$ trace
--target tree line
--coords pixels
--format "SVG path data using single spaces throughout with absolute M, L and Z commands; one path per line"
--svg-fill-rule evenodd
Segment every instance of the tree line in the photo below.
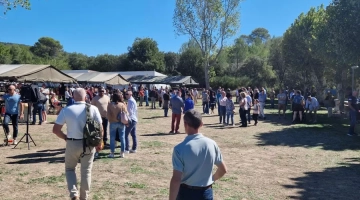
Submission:
M 336 87 L 343 96 L 351 82 L 351 67 L 359 64 L 360 54 L 360 11 L 360 2 L 356 0 L 337 0 L 324 7 L 312 8 L 306 13 L 301 13 L 299 16 L 281 37 L 272 37 L 266 28 L 257 28 L 248 35 L 238 35 L 233 42 L 225 44 L 222 40 L 220 46 L 214 45 L 210 35 L 217 27 L 225 38 L 233 34 L 237 25 L 233 20 L 238 18 L 238 13 L 233 10 L 227 16 L 224 10 L 222 17 L 233 18 L 228 23 L 228 32 L 225 32 L 226 24 L 219 24 L 215 21 L 205 19 L 217 13 L 220 4 L 192 4 L 192 0 L 177 1 L 177 7 L 174 14 L 174 26 L 183 34 L 190 34 L 200 35 L 200 37 L 193 37 L 187 42 L 182 45 L 178 52 L 162 52 L 158 47 L 157 42 L 150 38 L 136 38 L 126 53 L 119 55 L 112 55 L 106 54 L 95 56 L 89 56 L 79 53 L 68 53 L 64 51 L 60 42 L 52 38 L 46 37 L 41 38 L 32 46 L 12 44 L 0 44 L 0 63 L 18 63 L 51 64 L 61 69 L 86 69 L 100 71 L 120 71 L 153 70 L 170 75 L 190 75 L 204 87 L 208 79 L 211 86 L 222 86 L 228 88 L 235 88 L 239 86 L 257 86 L 281 88 L 287 87 L 301 89 L 309 88 L 314 86 L 318 91 L 323 91 L 323 89 Z M 197 30 L 186 30 L 189 25 L 200 26 L 201 22 L 205 22 L 213 27 L 207 27 Z M 234 7 L 238 6 L 239 0 L 227 0 L 227 6 Z M 207 10 L 207 16 L 194 16 L 196 12 L 202 9 Z M 354 72 L 356 77 L 360 76 L 360 68 Z M 208 10 L 212 7 L 217 8 L 212 12 Z M 182 13 L 192 17 L 184 17 Z M 190 6 L 198 6 L 196 9 Z

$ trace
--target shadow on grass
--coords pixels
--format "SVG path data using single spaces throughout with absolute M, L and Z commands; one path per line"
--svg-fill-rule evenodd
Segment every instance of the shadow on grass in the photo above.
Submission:
M 328 123 L 307 125 L 303 124 L 294 125 L 290 126 L 278 131 L 265 132 L 255 136 L 259 140 L 258 145 L 263 146 L 278 146 L 301 147 L 311 148 L 314 147 L 320 147 L 324 150 L 340 151 L 347 150 L 360 150 L 360 137 L 355 136 L 351 137 L 347 136 L 348 127 L 340 122 Z
M 143 119 L 154 119 L 161 118 L 165 118 L 165 116 L 154 116 L 150 117 L 142 118 Z
M 290 179 L 295 182 L 294 185 L 283 185 L 283 187 L 291 189 L 300 189 L 297 196 L 291 196 L 288 198 L 293 199 L 307 200 L 310 199 L 325 199 L 329 200 L 334 199 L 359 200 L 360 192 L 359 188 L 360 184 L 360 179 L 358 178 L 360 174 L 360 158 L 348 158 L 345 163 L 340 163 L 341 166 L 328 168 L 321 172 L 306 172 L 305 176 Z
M 154 136 L 172 136 L 182 134 L 186 134 L 184 133 L 179 133 L 175 134 L 171 133 L 167 133 L 157 132 L 158 133 L 148 134 L 143 134 L 139 136 L 151 136 L 149 137 Z
M 6 158 L 13 159 L 21 159 L 19 160 L 14 161 L 10 162 L 5 163 L 7 164 L 33 164 L 45 162 L 48 163 L 63 163 L 64 161 L 64 156 L 58 157 L 55 156 L 66 153 L 64 148 L 61 149 L 47 150 L 42 150 L 35 153 L 21 154 L 22 155 L 10 156 Z

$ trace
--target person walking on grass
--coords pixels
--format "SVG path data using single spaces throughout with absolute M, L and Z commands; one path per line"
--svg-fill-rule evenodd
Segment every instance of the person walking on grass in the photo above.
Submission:
M 225 120 L 226 112 L 226 102 L 227 100 L 225 91 L 222 91 L 221 93 L 221 97 L 219 98 L 220 114 L 219 121 L 220 125 L 222 122 L 225 126 L 226 123 L 225 122 L 226 118 Z
M 265 110 L 265 105 L 267 97 L 267 95 L 265 89 L 262 89 L 259 94 L 258 101 L 259 99 L 260 107 L 260 116 L 265 120 L 266 118 L 264 110 Z
M 241 92 L 240 95 L 241 99 L 239 103 L 240 107 L 239 111 L 241 120 L 241 126 L 239 127 L 247 127 L 247 123 L 246 114 L 247 113 L 248 105 L 246 96 L 245 92 Z
M 171 131 L 169 133 L 171 134 L 176 133 L 176 134 L 180 133 L 179 130 L 179 126 L 181 119 L 181 114 L 183 109 L 184 111 L 184 102 L 181 97 L 181 90 L 177 90 L 179 91 L 176 91 L 176 96 L 172 97 L 170 100 L 170 107 L 172 111 L 172 112 Z
M 172 156 L 173 174 L 170 183 L 169 196 L 169 200 L 213 200 L 213 195 L 212 184 L 224 176 L 227 171 L 227 169 L 220 150 L 216 142 L 206 137 L 200 133 L 200 129 L 203 125 L 201 113 L 193 109 L 186 112 L 184 116 L 184 124 L 185 132 L 187 135 L 184 141 L 174 147 Z M 215 174 L 212 174 L 214 165 L 218 166 Z
M 294 123 L 296 122 L 297 114 L 299 114 L 299 118 L 301 123 L 303 118 L 304 104 L 304 98 L 301 94 L 301 92 L 299 89 L 297 92 L 296 90 L 296 95 L 293 96 L 293 110 L 294 114 L 293 115 L 293 119 L 292 123 Z
M 13 144 L 16 145 L 17 143 L 18 127 L 19 111 L 20 109 L 20 119 L 24 118 L 23 110 L 24 112 L 23 107 L 21 103 L 21 96 L 15 92 L 16 87 L 14 85 L 10 85 L 8 88 L 8 93 L 6 94 L 2 97 L 0 97 L 0 99 L 5 101 L 5 114 L 3 124 L 4 129 L 9 140 L 11 136 L 10 136 L 9 132 L 10 133 L 9 125 L 10 121 L 11 121 L 13 128 Z
M 185 113 L 187 111 L 191 109 L 194 109 L 194 103 L 190 94 L 191 93 L 186 93 L 185 99 L 186 99 L 185 101 L 184 108 L 183 112 Z
M 114 158 L 115 149 L 116 145 L 116 134 L 119 133 L 119 137 L 121 145 L 120 159 L 124 157 L 126 143 L 125 138 L 125 126 L 118 117 L 120 113 L 125 112 L 123 113 L 128 114 L 127 108 L 125 104 L 124 103 L 124 99 L 121 93 L 114 93 L 112 97 L 112 103 L 108 104 L 108 108 L 107 117 L 110 123 L 110 153 L 108 157 L 110 158 Z
M 227 118 L 226 122 L 228 126 L 230 125 L 229 122 L 229 117 L 231 120 L 231 126 L 234 126 L 234 113 L 235 107 L 234 103 L 232 99 L 232 95 L 229 93 L 226 94 L 227 99 L 226 104 L 226 114 Z
M 89 195 L 91 183 L 91 174 L 95 151 L 95 147 L 86 147 L 84 153 L 83 144 L 83 132 L 86 121 L 86 102 L 85 104 L 86 91 L 81 88 L 74 89 L 74 96 L 75 104 L 62 109 L 53 126 L 53 133 L 66 142 L 65 159 L 65 174 L 69 193 L 72 200 L 85 200 L 89 199 Z M 102 121 L 100 113 L 97 107 L 90 105 L 90 116 L 101 125 Z M 77 184 L 77 179 L 75 170 L 79 160 L 81 164 L 80 171 L 81 175 L 80 186 L 80 193 Z M 66 123 L 67 127 L 67 134 L 62 132 L 62 128 Z
M 285 118 L 286 106 L 287 97 L 286 93 L 285 93 L 281 90 L 280 89 L 278 96 L 277 94 L 278 102 L 278 115 L 280 120 L 281 114 L 280 116 L 281 111 L 284 112 L 282 113 L 284 118 Z
M 258 118 L 260 111 L 260 107 L 259 100 L 257 99 L 254 100 L 253 110 L 253 114 L 252 116 L 255 123 L 254 122 L 254 126 L 257 126 L 258 122 Z
M 103 87 L 98 88 L 98 90 L 99 93 L 96 97 L 95 95 L 91 101 L 91 104 L 98 108 L 102 118 L 102 125 L 104 129 L 104 134 L 103 141 L 105 146 L 108 146 L 107 142 L 108 138 L 107 132 L 108 122 L 107 116 L 108 108 L 107 110 L 109 103 L 110 105 L 110 98 L 106 95 L 105 94 L 105 88 Z
M 137 147 L 136 127 L 137 125 L 138 120 L 137 117 L 137 105 L 135 100 L 132 95 L 133 95 L 132 91 L 127 91 L 127 93 L 125 95 L 128 101 L 127 108 L 128 113 L 129 113 L 130 122 L 128 126 L 126 127 L 125 132 L 125 153 L 136 153 Z M 131 150 L 129 150 L 129 138 L 128 140 L 129 134 L 131 134 L 133 144 Z
M 168 90 L 167 88 L 163 96 L 164 101 L 163 104 L 164 113 L 164 117 L 168 117 L 169 103 L 170 99 L 170 95 Z

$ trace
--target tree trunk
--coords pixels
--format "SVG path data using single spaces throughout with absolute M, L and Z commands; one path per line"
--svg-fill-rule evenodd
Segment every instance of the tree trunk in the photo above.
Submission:
M 206 57 L 204 60 L 204 71 L 205 83 L 206 89 L 209 89 L 210 88 L 209 77 L 209 71 L 208 60 Z

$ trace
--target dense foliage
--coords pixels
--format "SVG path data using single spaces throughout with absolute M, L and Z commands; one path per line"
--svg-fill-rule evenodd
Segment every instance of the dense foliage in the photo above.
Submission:
M 319 91 L 328 88 L 336 87 L 344 94 L 347 87 L 351 85 L 351 66 L 359 65 L 360 57 L 360 11 L 360 1 L 353 0 L 335 1 L 326 7 L 311 8 L 307 13 L 302 13 L 287 30 L 282 37 L 271 38 L 270 33 L 264 28 L 257 28 L 248 35 L 239 35 L 232 44 L 224 45 L 221 51 L 214 50 L 215 53 L 209 54 L 208 71 L 210 85 L 214 87 L 221 86 L 228 88 L 235 88 L 239 86 L 259 86 L 281 88 L 287 87 L 303 89 L 315 86 Z M 101 71 L 155 70 L 170 75 L 190 75 L 203 86 L 205 86 L 204 54 L 196 39 L 192 39 L 181 46 L 178 52 L 162 52 L 158 47 L 157 42 L 150 38 L 136 38 L 126 53 L 119 55 L 110 55 L 106 54 L 90 57 L 80 53 L 69 53 L 65 52 L 60 42 L 48 37 L 42 37 L 32 46 L 0 43 L 0 63 L 15 63 L 51 64 L 61 69 L 89 69 Z M 360 69 L 356 69 L 354 77 L 360 76 Z

